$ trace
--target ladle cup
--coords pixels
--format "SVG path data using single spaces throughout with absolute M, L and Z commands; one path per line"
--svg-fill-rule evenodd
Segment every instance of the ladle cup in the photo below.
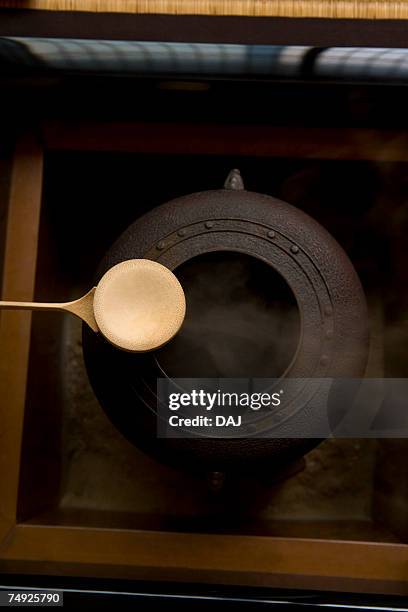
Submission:
M 99 332 L 112 344 L 120 349 L 132 352 L 147 352 L 161 347 L 174 337 L 184 321 L 186 306 L 184 291 L 177 278 L 169 269 L 157 262 L 144 259 L 133 259 L 119 263 L 107 271 L 96 286 L 82 297 L 71 302 L 59 303 L 18 302 L 6 301 L 0 302 L 0 309 L 56 310 L 71 313 L 83 320 L 94 332 Z

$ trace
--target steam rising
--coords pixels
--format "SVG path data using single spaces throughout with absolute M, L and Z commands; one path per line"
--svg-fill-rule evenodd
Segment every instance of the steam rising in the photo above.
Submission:
M 173 377 L 279 377 L 290 363 L 298 343 L 300 322 L 296 301 L 290 289 L 282 277 L 268 265 L 251 257 L 236 253 L 225 252 L 207 254 L 194 258 L 175 271 L 186 293 L 187 313 L 185 322 L 177 337 L 156 355 L 166 374 Z

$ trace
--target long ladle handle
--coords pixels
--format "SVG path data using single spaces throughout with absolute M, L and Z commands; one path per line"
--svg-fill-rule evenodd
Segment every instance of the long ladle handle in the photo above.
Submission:
M 55 311 L 59 311 L 68 312 L 75 315 L 88 324 L 93 331 L 98 332 L 99 330 L 95 319 L 93 305 L 95 286 L 89 292 L 79 299 L 70 302 L 62 303 L 21 302 L 7 301 L 0 301 L 0 309 L 15 310 L 32 310 Z

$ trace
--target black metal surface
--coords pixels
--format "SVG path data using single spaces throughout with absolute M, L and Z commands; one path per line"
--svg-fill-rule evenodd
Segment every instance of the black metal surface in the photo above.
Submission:
M 326 230 L 304 213 L 290 205 L 269 196 L 240 190 L 223 189 L 198 193 L 176 199 L 153 210 L 130 226 L 108 252 L 98 271 L 98 279 L 112 266 L 126 259 L 142 257 L 158 261 L 175 272 L 184 262 L 204 253 L 226 251 L 245 253 L 270 265 L 286 280 L 295 295 L 301 316 L 302 328 L 297 352 L 283 376 L 295 378 L 358 377 L 363 374 L 366 362 L 368 339 L 366 304 L 362 288 L 352 265 L 342 249 Z M 156 435 L 156 379 L 163 375 L 158 354 L 132 355 L 119 351 L 85 328 L 84 333 L 84 355 L 91 383 L 100 402 L 116 426 L 131 441 L 160 460 L 175 466 L 202 471 L 270 471 L 273 464 L 283 467 L 300 457 L 319 441 L 311 439 L 190 439 L 180 440 L 158 439 Z M 302 394 L 290 417 L 307 431 L 321 415 L 323 398 L 313 396 L 313 408 L 306 383 Z
M 81 74 L 133 78 L 137 77 L 190 79 L 191 81 L 228 79 L 232 81 L 241 79 L 271 81 L 281 80 L 285 81 L 304 80 L 309 81 L 406 84 L 408 80 L 408 49 L 383 48 L 337 47 L 326 48 L 306 46 L 187 43 L 140 41 L 128 41 L 23 37 L 0 37 L 0 74 L 4 76 L 28 76 L 58 77 Z M 208 83 L 201 83 L 201 90 L 206 90 Z
M 3 112 L 0 121 L 4 134 L 50 119 L 120 121 L 172 121 L 191 122 L 258 123 L 299 126 L 406 128 L 408 58 L 407 49 L 318 48 L 265 45 L 233 45 L 235 51 L 231 55 L 226 45 L 212 45 L 211 53 L 207 53 L 208 45 L 197 42 L 190 44 L 167 42 L 165 37 L 154 42 L 140 40 L 105 40 L 90 40 L 85 35 L 81 40 L 46 38 L 42 41 L 33 37 L 22 39 L 0 38 L 0 92 Z

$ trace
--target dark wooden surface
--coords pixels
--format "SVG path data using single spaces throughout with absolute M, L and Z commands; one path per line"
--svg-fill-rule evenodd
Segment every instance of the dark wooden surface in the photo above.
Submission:
M 193 42 L 212 42 L 283 45 L 400 47 L 407 47 L 406 24 L 404 19 L 380 18 L 344 19 L 339 12 L 335 18 L 326 18 L 321 14 L 315 18 L 298 15 L 297 17 L 260 17 L 230 16 L 114 13 L 73 11 L 31 10 L 28 5 L 16 0 L 12 8 L 1 8 L 0 34 L 4 36 L 19 36 L 62 37 L 119 40 L 140 40 Z M 399 3 L 381 2 L 382 4 L 407 6 L 406 2 Z M 361 5 L 366 3 L 356 2 Z
M 323 128 L 279 127 L 264 125 L 250 125 L 154 123 L 97 123 L 76 121 L 71 123 L 51 122 L 43 125 L 43 135 L 47 149 L 56 150 L 117 151 L 126 152 L 235 155 L 241 156 L 299 158 L 308 159 L 393 161 L 408 161 L 408 134 L 402 131 L 359 128 Z
M 2 311 L 0 321 L 0 440 L 0 541 L 14 529 L 16 520 L 20 457 L 26 386 L 26 380 L 30 340 L 31 316 L 30 312 Z M 17 141 L 13 163 L 10 187 L 2 288 L 2 299 L 25 300 L 29 301 L 33 298 L 42 186 L 43 152 L 33 137 L 29 135 Z

